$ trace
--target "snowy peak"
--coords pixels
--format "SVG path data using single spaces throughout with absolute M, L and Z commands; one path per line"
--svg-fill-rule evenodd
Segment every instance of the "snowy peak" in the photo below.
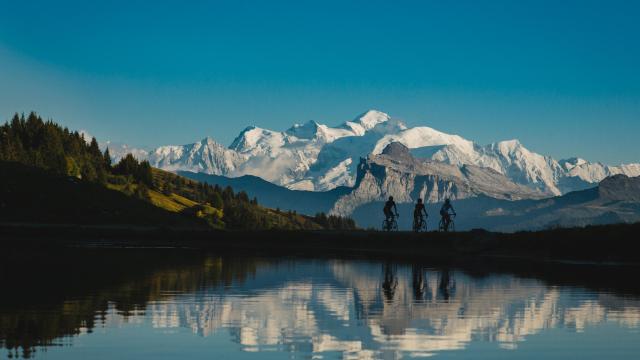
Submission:
M 285 132 L 288 134 L 296 137 L 302 139 L 311 139 L 319 136 L 323 129 L 322 128 L 327 126 L 322 126 L 316 122 L 311 120 L 303 124 L 295 124 Z
M 103 145 L 103 147 L 108 149 L 113 163 L 117 162 L 128 154 L 132 154 L 136 159 L 141 160 L 146 160 L 149 154 L 147 150 L 130 146 L 126 144 L 122 143 L 114 142 L 110 141 L 106 141 Z
M 209 136 L 196 143 L 179 146 L 164 146 L 148 153 L 142 151 L 136 152 L 140 158 L 148 157 L 152 165 L 169 170 L 186 170 L 228 176 L 254 175 L 279 185 L 291 188 L 318 191 L 330 190 L 340 186 L 353 186 L 356 182 L 357 168 L 361 158 L 381 154 L 388 145 L 396 143 L 408 148 L 411 158 L 424 159 L 447 164 L 461 169 L 469 165 L 490 169 L 505 176 L 513 182 L 550 195 L 557 195 L 594 186 L 608 176 L 619 174 L 630 176 L 640 176 L 640 164 L 609 166 L 576 158 L 557 161 L 529 150 L 517 140 L 507 140 L 481 146 L 458 135 L 445 133 L 426 126 L 409 128 L 402 122 L 381 111 L 370 110 L 336 127 L 332 127 L 313 121 L 297 124 L 284 131 L 275 131 L 252 126 L 245 128 L 226 149 Z M 124 147 L 109 146 L 113 156 L 136 149 Z
M 513 140 L 508 140 L 502 141 L 492 144 L 493 147 L 502 154 L 506 156 L 513 154 L 519 151 L 522 151 L 523 147 L 519 140 L 515 139 L 511 139 Z
M 559 164 L 565 169 L 569 171 L 570 170 L 588 163 L 586 160 L 580 158 L 574 157 L 573 158 L 565 159 L 559 161 Z
M 234 151 L 227 149 L 210 137 L 206 137 L 200 141 L 192 144 L 184 145 L 172 145 L 159 147 L 148 154 L 148 159 L 153 166 L 171 171 L 183 170 L 208 173 L 217 175 L 224 174 L 232 174 L 240 163 L 244 159 Z
M 360 136 L 364 135 L 368 131 L 372 129 L 381 124 L 388 122 L 391 118 L 388 114 L 375 110 L 370 110 L 355 118 L 354 120 L 345 122 L 341 127 L 345 129 L 351 130 L 355 135 Z
M 466 151 L 473 151 L 473 143 L 457 135 L 452 135 L 444 133 L 428 127 L 414 127 L 416 128 L 405 129 L 398 132 L 386 135 L 379 140 L 372 152 L 378 154 L 389 144 L 393 142 L 399 142 L 411 149 L 418 149 L 428 147 L 447 145 L 454 145 Z
M 389 115 L 383 112 L 375 110 L 369 110 L 362 114 L 355 119 L 354 123 L 360 124 L 366 131 L 372 129 L 379 124 L 389 121 L 391 118 Z
M 276 149 L 283 146 L 286 140 L 286 133 L 278 132 L 260 128 L 255 126 L 250 126 L 244 129 L 237 138 L 233 142 L 229 148 L 239 153 L 260 154 L 268 153 L 271 149 Z
M 255 126 L 251 125 L 242 130 L 236 138 L 232 142 L 228 149 L 236 150 L 241 149 L 250 144 L 250 140 L 253 136 L 251 134 L 254 130 L 259 129 Z
M 302 140 L 317 141 L 323 143 L 331 142 L 339 138 L 347 136 L 354 136 L 353 132 L 343 128 L 331 128 L 326 125 L 320 124 L 312 120 L 311 120 L 303 124 L 296 124 L 287 130 L 285 133 L 292 137 L 291 142 L 295 142 L 297 140 Z

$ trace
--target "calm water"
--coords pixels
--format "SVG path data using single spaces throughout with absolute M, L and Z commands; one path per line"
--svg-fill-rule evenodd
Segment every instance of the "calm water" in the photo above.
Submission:
M 169 251 L 161 254 L 122 250 L 106 254 L 100 252 L 67 254 L 61 257 L 42 254 L 24 259 L 12 256 L 2 271 L 3 288 L 0 306 L 0 353 L 4 357 L 29 357 L 37 359 L 284 359 L 329 359 L 472 358 L 547 359 L 586 358 L 627 359 L 640 357 L 640 293 L 634 288 L 637 278 L 624 279 L 629 270 L 597 269 L 574 265 L 549 267 L 531 266 L 503 267 L 449 263 L 284 258 L 280 259 L 196 254 L 176 255 Z

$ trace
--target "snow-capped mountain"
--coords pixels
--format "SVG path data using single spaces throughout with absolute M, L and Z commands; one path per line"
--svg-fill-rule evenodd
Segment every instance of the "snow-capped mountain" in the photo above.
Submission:
M 528 150 L 517 140 L 502 141 L 484 146 L 479 145 L 458 135 L 447 134 L 425 126 L 410 128 L 386 114 L 375 110 L 370 110 L 351 121 L 347 121 L 336 127 L 331 127 L 312 121 L 302 124 L 297 124 L 284 131 L 275 131 L 252 126 L 243 130 L 227 149 L 209 138 L 193 144 L 178 146 L 163 146 L 149 153 L 148 158 L 152 165 L 172 171 L 185 170 L 232 177 L 247 175 L 258 176 L 275 184 L 298 190 L 327 191 L 340 186 L 354 186 L 356 179 L 357 168 L 361 158 L 366 158 L 370 154 L 380 154 L 387 145 L 393 142 L 401 143 L 410 149 L 413 156 L 442 162 L 460 167 L 470 165 L 492 169 L 513 181 L 550 195 L 557 195 L 594 186 L 608 176 L 618 174 L 640 176 L 640 164 L 613 166 L 590 162 L 577 158 L 559 161 Z
M 433 152 L 431 159 L 458 165 L 471 164 L 491 168 L 507 176 L 516 182 L 548 192 L 554 195 L 560 195 L 572 191 L 580 190 L 595 186 L 600 181 L 609 176 L 620 174 L 631 176 L 640 176 L 640 164 L 635 164 L 616 166 L 610 166 L 599 163 L 590 163 L 582 159 L 575 158 L 558 161 L 548 156 L 544 156 L 533 152 L 524 147 L 518 140 L 507 140 L 483 146 L 463 147 L 455 143 L 449 144 Z
M 115 163 L 128 154 L 132 154 L 136 159 L 143 160 L 147 159 L 149 155 L 149 151 L 141 148 L 133 147 L 123 143 L 107 141 L 100 146 L 108 149 L 111 157 Z
M 197 143 L 181 146 L 163 146 L 156 149 L 149 153 L 148 159 L 153 166 L 170 171 L 184 170 L 198 172 L 203 172 L 217 174 L 232 174 L 236 169 L 239 164 L 246 160 L 243 156 L 232 150 L 228 149 L 211 138 L 208 137 Z
M 432 160 L 418 159 L 412 156 L 406 146 L 398 142 L 392 142 L 378 155 L 371 155 L 365 159 L 361 159 L 358 169 L 356 184 L 351 192 L 338 198 L 330 213 L 348 216 L 360 206 L 374 202 L 384 202 L 389 196 L 393 196 L 396 202 L 413 204 L 420 197 L 428 203 L 438 203 L 448 199 L 457 200 L 476 197 L 481 195 L 495 199 L 514 200 L 544 198 L 544 194 L 527 186 L 515 183 L 501 173 L 489 168 L 472 165 L 458 166 Z
M 292 189 L 309 190 L 329 190 L 338 186 L 351 184 L 355 169 L 351 165 L 353 160 L 345 157 L 328 162 L 329 167 L 320 171 L 313 171 L 312 166 L 316 168 L 323 163 L 317 160 L 321 152 L 326 146 L 344 138 L 357 138 L 362 137 L 370 131 L 389 121 L 389 115 L 375 111 L 370 111 L 363 114 L 352 121 L 348 121 L 339 126 L 334 128 L 311 121 L 304 124 L 297 124 L 282 133 L 253 127 L 246 128 L 233 142 L 230 148 L 244 155 L 248 155 L 249 160 L 241 168 L 239 173 L 259 176 L 280 185 L 286 186 Z M 361 149 L 364 156 L 369 152 L 365 149 Z

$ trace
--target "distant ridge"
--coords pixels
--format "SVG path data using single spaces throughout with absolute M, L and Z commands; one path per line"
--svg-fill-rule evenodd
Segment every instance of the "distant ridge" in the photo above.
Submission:
M 455 200 L 453 203 L 458 216 L 456 220 L 456 230 L 466 230 L 481 228 L 494 231 L 512 232 L 526 230 L 540 230 L 610 224 L 640 222 L 640 177 L 628 177 L 624 175 L 617 175 L 603 180 L 598 187 L 568 193 L 561 196 L 536 200 L 514 200 L 498 199 L 484 195 Z M 382 199 L 360 205 L 351 212 L 353 217 L 361 227 L 378 226 L 382 204 Z M 432 230 L 437 225 L 440 203 L 427 204 L 427 210 L 430 215 L 428 225 Z M 403 214 L 411 214 L 413 204 L 399 204 L 399 211 Z M 410 229 L 410 218 L 404 216 L 399 219 L 401 228 Z
M 517 140 L 506 140 L 483 146 L 457 135 L 447 134 L 426 126 L 409 128 L 403 123 L 380 111 L 370 110 L 333 128 L 314 121 L 296 124 L 284 131 L 275 131 L 252 126 L 246 128 L 239 134 L 228 148 L 207 137 L 201 141 L 186 145 L 163 146 L 148 152 L 127 146 L 106 144 L 116 157 L 126 151 L 133 152 L 136 156 L 148 158 L 152 165 L 170 171 L 188 171 L 233 177 L 248 175 L 258 176 L 277 185 L 299 190 L 326 191 L 342 186 L 354 186 L 359 159 L 378 154 L 389 144 L 395 142 L 405 145 L 415 157 L 430 159 L 461 167 L 469 165 L 492 169 L 514 182 L 551 195 L 558 195 L 595 186 L 606 177 L 618 174 L 640 176 L 640 164 L 613 166 L 590 162 L 577 157 L 559 160 L 532 152 Z
M 235 178 L 230 178 L 222 176 L 184 171 L 178 171 L 179 175 L 201 182 L 205 182 L 211 185 L 218 185 L 222 187 L 230 186 L 237 191 L 244 191 L 251 196 L 257 197 L 262 205 L 275 209 L 289 210 L 308 215 L 314 215 L 320 212 L 329 213 L 338 198 L 343 195 L 349 192 L 350 188 L 339 187 L 326 192 L 318 192 L 295 190 L 291 190 L 271 183 L 258 177 L 250 175 L 246 175 Z

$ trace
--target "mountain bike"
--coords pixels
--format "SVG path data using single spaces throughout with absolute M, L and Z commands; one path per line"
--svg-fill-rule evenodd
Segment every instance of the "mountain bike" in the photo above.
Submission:
M 399 215 L 396 214 L 395 216 L 391 216 L 390 220 L 385 219 L 382 223 L 382 230 L 385 231 L 397 231 L 398 229 L 398 225 L 396 219 Z
M 421 216 L 417 219 L 419 221 L 416 221 L 416 217 L 414 217 L 413 224 L 413 230 L 416 232 L 426 232 L 427 230 L 427 223 L 426 219 L 423 215 L 419 215 Z
M 448 227 L 445 227 L 444 220 L 442 217 L 439 223 L 439 231 L 444 232 L 455 232 L 455 224 L 454 220 L 456 216 L 455 214 L 450 214 L 450 218 L 449 225 Z

